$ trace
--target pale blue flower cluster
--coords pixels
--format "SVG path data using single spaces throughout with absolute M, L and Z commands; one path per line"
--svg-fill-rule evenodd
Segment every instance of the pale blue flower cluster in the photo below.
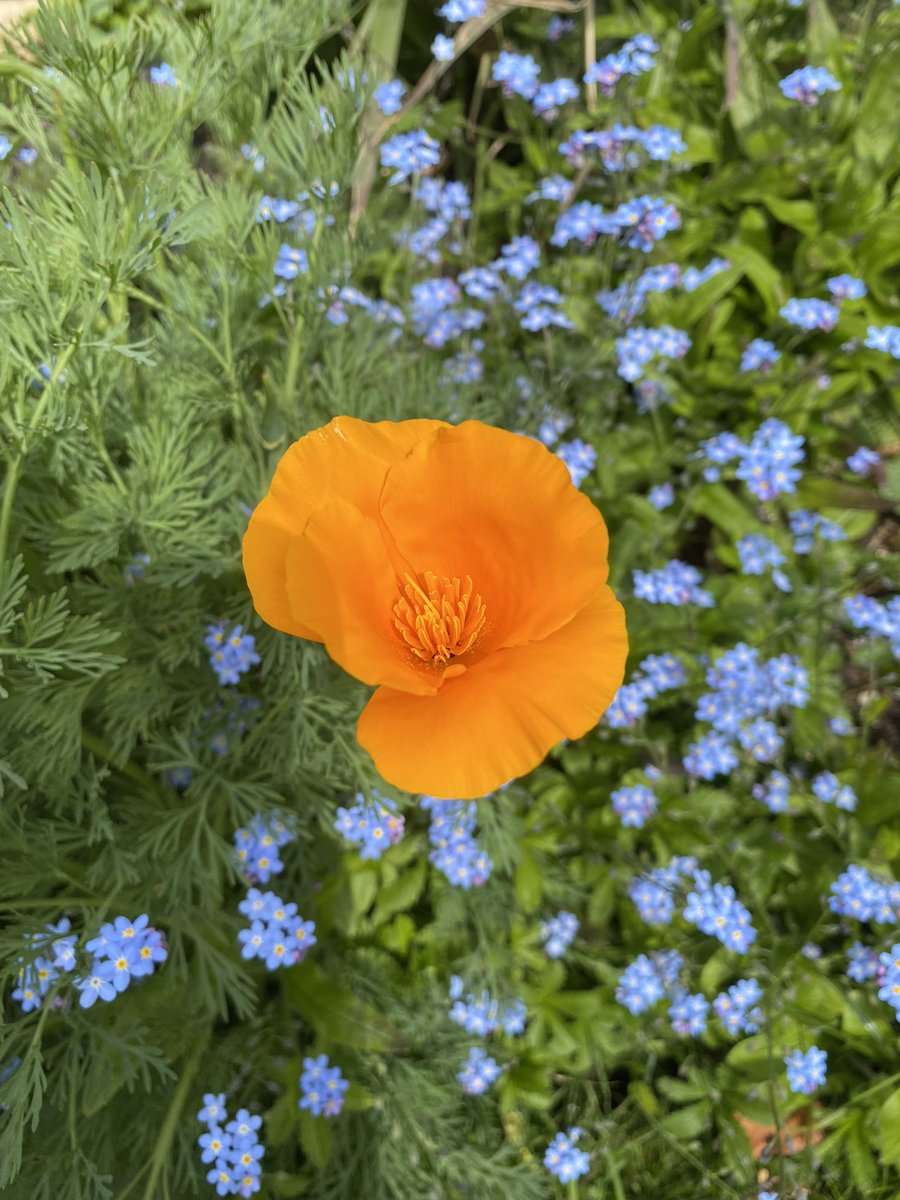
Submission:
M 429 168 L 437 165 L 440 157 L 440 145 L 423 128 L 405 133 L 398 134 L 383 143 L 380 149 L 380 160 L 382 167 L 393 172 L 389 180 L 389 185 L 393 186 Z
M 277 852 L 294 839 L 296 835 L 284 820 L 274 814 L 264 817 L 257 814 L 251 818 L 247 828 L 239 828 L 234 835 L 237 859 L 244 873 L 252 882 L 266 884 L 273 875 L 280 874 L 284 867 Z
M 641 662 L 631 681 L 619 688 L 604 718 L 611 728 L 625 728 L 633 726 L 647 711 L 647 701 L 665 692 L 683 685 L 687 679 L 682 662 L 673 654 L 665 653 L 661 655 L 650 655 Z
M 674 856 L 667 865 L 651 869 L 643 875 L 633 879 L 629 886 L 628 893 L 642 920 L 649 925 L 667 925 L 671 923 L 675 909 L 675 893 L 684 886 L 686 880 L 691 879 L 698 868 L 698 861 L 692 856 Z
M 749 910 L 737 899 L 733 886 L 713 883 L 708 871 L 698 870 L 694 876 L 695 890 L 689 893 L 683 915 L 686 920 L 708 935 L 714 936 L 727 948 L 739 953 L 744 953 L 756 939 L 757 933 L 751 923 Z
M 456 1077 L 465 1093 L 469 1095 L 481 1095 L 495 1082 L 501 1073 L 501 1069 L 495 1060 L 480 1047 L 473 1047 L 469 1050 L 468 1055 Z
M 707 1017 L 710 1005 L 706 998 L 700 993 L 692 994 L 686 991 L 676 993 L 668 1013 L 673 1030 L 684 1036 L 698 1036 L 705 1032 Z
M 881 456 L 875 451 L 866 447 L 860 447 L 845 459 L 848 467 L 854 474 L 865 476 L 881 464 Z
M 762 997 L 762 992 L 756 978 L 742 979 L 714 998 L 713 1009 L 724 1030 L 733 1037 L 740 1033 L 751 1034 L 757 1032 L 763 1019 L 762 1010 L 757 1006 Z
M 691 338 L 683 331 L 667 325 L 656 328 L 637 326 L 628 329 L 623 337 L 617 338 L 615 343 L 618 362 L 617 371 L 622 378 L 630 382 L 635 382 L 643 377 L 645 367 L 656 358 L 675 360 L 684 357 L 691 345 Z
M 398 78 L 380 84 L 376 87 L 373 96 L 374 101 L 384 116 L 392 115 L 400 110 L 406 90 L 404 84 Z
M 827 1052 L 812 1045 L 805 1053 L 797 1050 L 786 1056 L 784 1060 L 787 1070 L 788 1085 L 792 1092 L 810 1095 L 824 1085 L 826 1081 Z
M 681 994 L 677 981 L 684 964 L 682 956 L 675 950 L 656 952 L 649 956 L 641 954 L 630 964 L 620 976 L 615 995 L 617 1001 L 635 1015 L 643 1013 L 668 995 L 672 999 Z
M 645 785 L 638 784 L 617 789 L 611 793 L 612 808 L 625 827 L 642 828 L 648 819 L 656 812 L 658 801 L 654 791 Z
M 226 635 L 224 622 L 208 625 L 204 645 L 209 653 L 209 663 L 216 675 L 219 683 L 223 685 L 231 685 L 239 683 L 240 677 L 261 661 L 255 649 L 255 637 L 250 634 L 243 634 L 243 625 L 237 625 Z
M 403 815 L 398 813 L 396 802 L 382 796 L 373 789 L 371 797 L 366 797 L 361 793 L 357 794 L 355 804 L 349 808 L 338 807 L 334 829 L 349 841 L 361 847 L 359 856 L 363 860 L 378 860 L 388 848 L 401 840 L 404 832 L 405 822 Z
M 846 975 L 856 982 L 866 982 L 875 978 L 879 970 L 879 955 L 876 950 L 856 940 L 849 948 L 847 952 L 848 964 Z
M 849 784 L 842 784 L 832 771 L 823 771 L 814 777 L 811 787 L 813 794 L 826 803 L 833 804 L 841 810 L 851 812 L 855 811 L 858 803 L 856 794 Z
M 576 1144 L 584 1132 L 578 1127 L 571 1127 L 566 1133 L 558 1132 L 546 1149 L 543 1161 L 545 1168 L 562 1183 L 569 1183 L 588 1173 L 590 1166 L 590 1159 L 588 1153 L 578 1149 Z
M 584 480 L 594 469 L 597 459 L 597 454 L 594 446 L 576 437 L 571 441 L 560 443 L 555 452 L 568 469 L 574 486 L 579 488 Z
M 645 131 L 636 126 L 616 123 L 608 130 L 575 130 L 559 147 L 559 151 L 576 166 L 585 163 L 588 152 L 598 152 L 606 170 L 613 172 L 621 171 L 626 167 L 637 167 L 641 158 L 630 146 L 639 147 L 652 161 L 668 161 L 673 155 L 685 152 L 687 148 L 680 131 L 663 125 L 653 125 Z
M 562 910 L 553 917 L 541 922 L 540 935 L 543 942 L 545 952 L 550 958 L 557 959 L 563 956 L 577 934 L 579 927 L 579 922 L 576 916 L 570 912 Z
M 739 371 L 744 373 L 756 370 L 767 371 L 781 359 L 781 353 L 775 347 L 773 343 L 763 338 L 756 338 L 748 343 L 742 355 Z
M 779 310 L 780 315 L 789 323 L 808 331 L 816 329 L 827 332 L 833 329 L 839 316 L 838 306 L 816 298 L 791 298 Z
M 589 65 L 584 76 L 585 83 L 597 83 L 603 96 L 611 97 L 619 80 L 626 75 L 637 76 L 649 71 L 653 66 L 655 61 L 654 56 L 660 47 L 650 35 L 640 34 L 623 44 L 619 51 L 609 54 L 599 61 Z
M 197 1116 L 208 1127 L 198 1140 L 201 1151 L 201 1162 L 212 1165 L 207 1175 L 207 1181 L 215 1186 L 218 1196 L 235 1195 L 241 1197 L 249 1197 L 260 1191 L 261 1173 L 260 1161 L 266 1152 L 257 1135 L 262 1123 L 262 1117 L 251 1115 L 247 1109 L 239 1109 L 234 1118 L 229 1122 L 224 1093 L 203 1095 L 203 1106 Z
M 888 639 L 894 656 L 900 659 L 900 596 L 895 596 L 884 604 L 869 596 L 859 594 L 845 599 L 844 604 L 844 613 L 855 628 L 867 631 L 876 636 Z
M 795 540 L 793 546 L 794 552 L 799 555 L 810 554 L 815 544 L 815 536 L 821 537 L 823 541 L 832 542 L 846 540 L 846 533 L 838 524 L 812 511 L 801 509 L 794 509 L 788 514 L 790 527 Z
M 828 908 L 836 914 L 878 924 L 900 925 L 900 884 L 874 876 L 863 866 L 852 864 L 831 884 Z
M 239 903 L 238 909 L 250 922 L 249 926 L 238 933 L 238 940 L 241 944 L 241 956 L 247 960 L 256 958 L 264 962 L 269 970 L 293 966 L 303 961 L 309 951 L 317 942 L 314 922 L 300 917 L 295 903 L 286 903 L 271 891 L 261 892 L 256 888 L 250 888 L 244 900 Z
M 429 840 L 432 847 L 428 858 L 444 875 L 450 883 L 465 890 L 483 885 L 490 876 L 493 866 L 491 859 L 475 840 L 477 809 L 475 802 L 444 800 L 424 796 L 420 802 L 422 808 L 430 813 Z
M 524 1002 L 520 999 L 503 1006 L 491 997 L 488 991 L 484 989 L 478 998 L 472 993 L 463 996 L 464 985 L 460 976 L 451 976 L 449 996 L 453 1002 L 449 1014 L 450 1020 L 459 1025 L 469 1033 L 479 1037 L 487 1037 L 501 1030 L 508 1036 L 519 1036 L 524 1032 L 527 1016 L 527 1012 Z
M 762 576 L 772 567 L 772 579 L 778 589 L 784 592 L 792 592 L 792 585 L 789 578 L 780 568 L 787 560 L 784 554 L 777 545 L 764 535 L 748 534 L 739 539 L 736 544 L 742 573 L 749 575 Z
M 891 325 L 877 326 L 871 326 L 867 327 L 867 336 L 864 342 L 866 347 L 890 354 L 895 358 L 900 358 L 900 326 Z
M 795 435 L 787 425 L 775 418 L 768 418 L 754 433 L 748 445 L 730 431 L 720 434 L 703 442 L 701 454 L 714 465 L 704 468 L 703 475 L 708 482 L 716 482 L 720 476 L 719 466 L 737 460 L 736 475 L 759 500 L 768 501 L 781 494 L 794 492 L 802 473 L 795 466 L 804 459 L 803 447 L 805 440 L 802 435 Z
M 328 1057 L 323 1054 L 313 1058 L 308 1057 L 303 1059 L 303 1070 L 300 1077 L 300 1095 L 298 1107 L 314 1116 L 332 1117 L 340 1114 L 344 1104 L 349 1085 L 338 1066 L 331 1066 Z
M 634 594 L 636 598 L 655 604 L 680 606 L 691 604 L 709 608 L 715 605 L 714 597 L 700 586 L 702 577 L 698 569 L 675 558 L 662 567 L 648 571 L 637 569 L 633 571 Z
M 797 100 L 806 107 L 814 107 L 826 92 L 840 90 L 841 85 L 825 67 L 817 68 L 807 65 L 791 73 L 779 82 L 779 86 L 785 98 Z
M 776 814 L 789 811 L 790 780 L 787 775 L 778 770 L 772 770 L 764 781 L 754 784 L 752 790 L 753 797 L 765 804 L 769 811 Z
M 97 1000 L 110 1001 L 127 988 L 132 981 L 152 974 L 157 964 L 164 962 L 168 955 L 163 934 L 149 925 L 147 915 L 143 914 L 133 921 L 124 916 L 116 917 L 113 922 L 102 924 L 97 936 L 87 942 L 85 948 L 94 958 L 87 973 L 74 979 L 74 987 L 81 992 L 79 1003 L 82 1008 L 91 1007 Z

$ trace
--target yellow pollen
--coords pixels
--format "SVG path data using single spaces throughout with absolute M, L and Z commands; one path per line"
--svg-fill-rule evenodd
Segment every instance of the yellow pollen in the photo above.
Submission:
M 394 624 L 407 646 L 417 658 L 430 665 L 444 668 L 451 659 L 465 654 L 472 646 L 485 625 L 486 613 L 480 594 L 474 593 L 471 577 L 467 576 L 463 585 L 458 578 L 439 578 L 431 572 L 424 572 L 424 586 L 407 572 L 400 599 L 394 606 Z

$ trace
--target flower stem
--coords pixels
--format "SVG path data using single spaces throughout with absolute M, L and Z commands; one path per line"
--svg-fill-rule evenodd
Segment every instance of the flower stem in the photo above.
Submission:
M 157 1181 L 169 1158 L 170 1149 L 184 1102 L 199 1065 L 204 1046 L 201 1044 L 187 1061 L 176 1088 L 164 1120 L 153 1152 L 149 1177 L 144 1193 L 144 1200 L 159 1200 L 156 1188 Z

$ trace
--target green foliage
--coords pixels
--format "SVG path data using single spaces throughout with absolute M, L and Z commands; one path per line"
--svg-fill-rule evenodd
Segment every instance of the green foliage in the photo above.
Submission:
M 900 28 L 888 5 L 681 4 L 649 3 L 596 16 L 599 44 L 649 31 L 660 41 L 659 65 L 593 113 L 574 106 L 549 125 L 489 81 L 497 48 L 532 49 L 548 77 L 582 74 L 581 41 L 545 43 L 546 12 L 498 5 L 482 35 L 388 130 L 368 101 L 373 83 L 400 72 L 411 85 L 427 69 L 434 26 L 422 6 L 318 0 L 129 5 L 87 1 L 41 7 L 33 33 L 0 55 L 0 132 L 38 149 L 36 164 L 0 164 L 0 441 L 4 470 L 0 523 L 0 985 L 5 1013 L 0 1039 L 0 1184 L 11 1197 L 149 1200 L 211 1195 L 195 1144 L 201 1093 L 217 1090 L 265 1115 L 264 1197 L 542 1199 L 563 1194 L 540 1160 L 554 1132 L 578 1123 L 592 1140 L 584 1198 L 755 1196 L 762 1168 L 788 1198 L 893 1197 L 900 1188 L 900 1067 L 893 1011 L 844 975 L 847 934 L 824 905 L 830 884 L 850 860 L 898 877 L 897 668 L 885 644 L 850 635 L 839 602 L 857 591 L 884 597 L 896 583 L 899 486 L 895 361 L 861 345 L 868 324 L 897 323 Z M 341 412 L 370 420 L 473 417 L 533 433 L 550 401 L 600 453 L 585 487 L 611 527 L 611 581 L 627 600 L 633 660 L 674 649 L 688 665 L 690 697 L 673 692 L 632 730 L 599 729 L 554 751 L 533 775 L 478 804 L 479 836 L 495 866 L 485 887 L 460 892 L 428 862 L 427 816 L 382 785 L 354 738 L 365 689 L 334 667 L 320 646 L 278 634 L 254 617 L 239 561 L 245 522 L 288 444 Z M 675 253 L 683 266 L 723 255 L 731 266 L 693 292 L 651 296 L 643 321 L 687 330 L 693 344 L 685 360 L 649 377 L 667 392 L 667 404 L 641 413 L 615 366 L 614 329 L 592 298 L 647 266 L 603 238 L 589 252 L 545 254 L 540 279 L 559 288 L 575 332 L 525 333 L 510 308 L 494 310 L 484 336 L 483 379 L 447 385 L 443 357 L 410 331 L 362 319 L 336 327 L 325 310 L 343 281 L 404 307 L 414 283 L 434 273 L 394 237 L 425 220 L 403 187 L 387 187 L 374 166 L 374 136 L 425 126 L 442 141 L 442 173 L 467 182 L 474 211 L 439 273 L 490 262 L 509 238 L 530 231 L 546 245 L 551 225 L 527 200 L 540 177 L 560 168 L 557 145 L 576 128 L 604 128 L 614 120 L 680 127 L 689 149 L 633 186 L 620 175 L 580 177 L 579 187 L 609 208 L 639 190 L 665 193 L 685 216 Z M 811 675 L 811 702 L 787 724 L 793 763 L 837 772 L 860 796 L 855 815 L 824 808 L 800 780 L 793 815 L 771 816 L 752 798 L 755 763 L 704 784 L 681 767 L 706 656 L 738 641 L 798 656 Z M 745 438 L 769 415 L 807 437 L 808 460 L 797 500 L 841 523 L 849 538 L 796 565 L 792 597 L 739 574 L 735 540 L 759 532 L 791 551 L 785 521 L 730 481 L 704 482 L 693 458 L 701 440 L 727 429 Z M 116 915 L 145 913 L 167 935 L 168 962 L 110 1004 L 82 1010 L 59 980 L 40 1009 L 24 1016 L 9 998 L 31 938 L 65 915 L 85 938 Z M 275 975 L 239 956 L 234 829 L 277 810 L 298 820 L 276 890 L 316 921 L 318 944 L 306 962 Z M 693 1040 L 676 1036 L 660 1015 L 631 1016 L 613 998 L 622 968 L 639 953 L 677 945 L 706 996 L 755 973 L 766 995 L 763 1031 L 732 1042 L 716 1028 Z M 695 854 L 749 906 L 761 936 L 746 964 L 685 923 L 648 930 L 626 895 L 630 879 L 676 854 Z M 471 1040 L 447 1020 L 449 974 L 506 1001 L 521 995 L 530 1014 L 524 1035 L 491 1044 L 506 1070 L 487 1098 L 463 1097 L 454 1078 Z M 264 305 L 284 229 L 256 218 L 263 192 L 290 197 L 323 181 L 305 276 Z M 332 830 L 336 808 L 377 787 L 405 807 L 407 836 L 376 862 L 362 862 Z M 217 684 L 202 644 L 207 625 L 220 620 L 252 631 L 262 661 L 239 691 L 261 705 L 221 755 L 213 740 L 244 718 L 235 692 Z M 807 1103 L 786 1090 L 780 1055 L 817 1039 L 829 1047 L 829 1087 L 803 1117 L 824 1140 L 781 1155 L 776 1132 Z M 787 332 L 777 310 L 843 270 L 865 277 L 870 297 L 842 313 L 840 335 Z M 705 571 L 716 608 L 654 608 L 631 597 L 633 573 L 679 555 Z M 298 1112 L 298 1075 L 306 1054 L 328 1053 L 352 1082 L 344 1114 L 333 1122 Z M 659 814 L 642 830 L 624 829 L 608 803 L 613 788 L 641 781 L 647 763 L 664 769 Z M 788 108 L 776 80 L 805 61 L 828 66 L 844 86 L 821 110 Z M 562 963 L 540 948 L 539 921 L 562 908 L 580 915 L 581 935 Z M 778 331 L 785 354 L 770 374 L 737 372 L 742 346 Z M 848 479 L 842 460 L 859 444 L 886 451 L 878 486 Z M 764 1165 L 753 1160 L 740 1116 L 772 1130 Z M 645 492 L 674 478 L 678 505 L 657 513 Z M 853 717 L 855 733 L 841 743 L 826 731 L 837 712 Z M 153 87 L 146 71 L 164 58 L 179 87 Z

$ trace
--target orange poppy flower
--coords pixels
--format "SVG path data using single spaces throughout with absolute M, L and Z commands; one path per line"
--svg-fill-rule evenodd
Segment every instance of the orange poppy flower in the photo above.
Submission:
M 460 799 L 479 797 L 535 767 L 556 742 L 585 734 L 602 716 L 622 681 L 627 650 L 624 612 L 607 586 L 607 532 L 600 513 L 572 484 L 566 467 L 538 441 L 471 420 L 454 427 L 436 419 L 370 423 L 342 416 L 294 442 L 279 462 L 270 489 L 251 517 L 243 544 L 244 568 L 256 610 L 267 623 L 294 636 L 323 642 L 330 656 L 350 674 L 377 688 L 358 721 L 357 734 L 385 780 L 406 791 Z

